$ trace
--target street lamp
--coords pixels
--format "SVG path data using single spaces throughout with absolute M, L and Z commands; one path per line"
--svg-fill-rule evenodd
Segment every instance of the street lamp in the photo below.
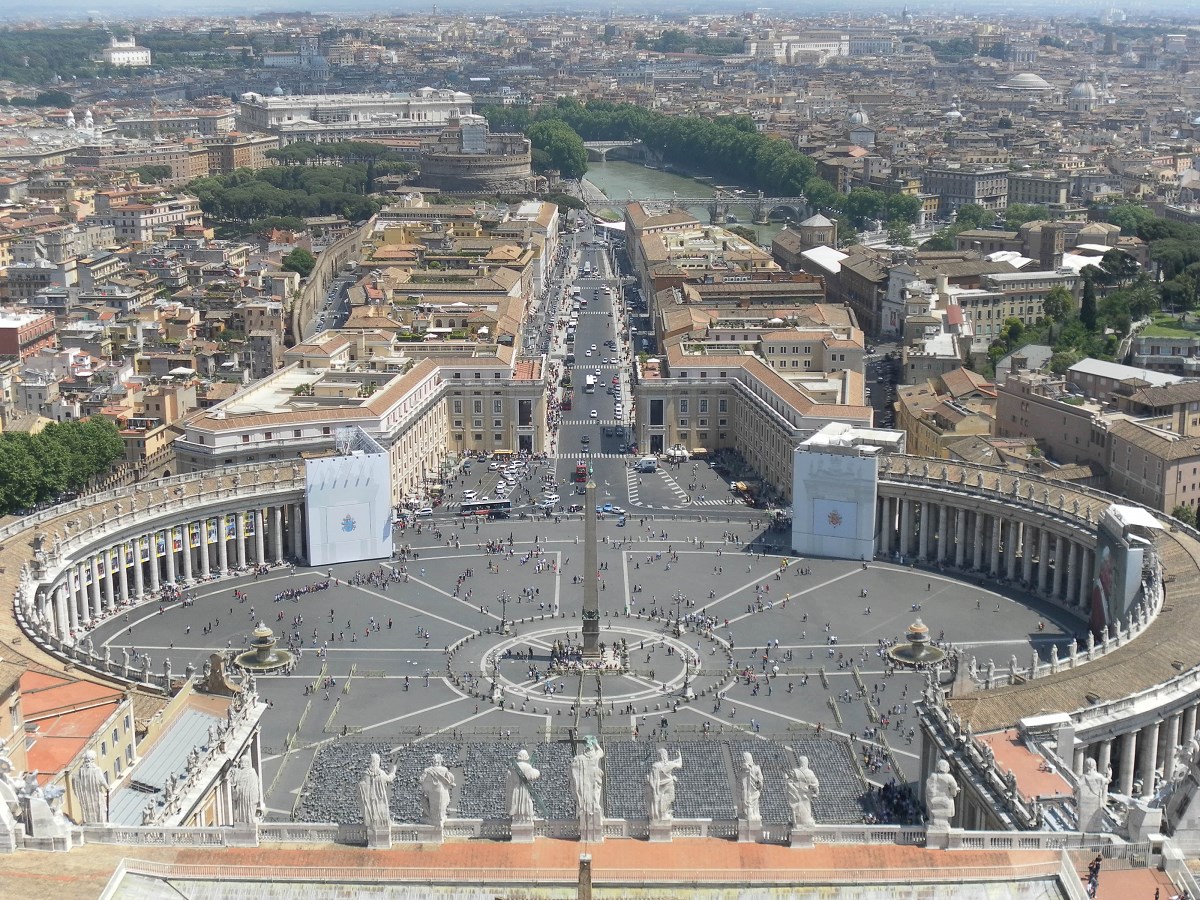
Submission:
M 685 665 L 685 676 L 683 685 L 681 691 L 681 697 L 686 700 L 692 700 L 696 697 L 691 686 L 690 667 L 690 654 L 685 649 L 683 654 Z
M 509 625 L 506 612 L 507 603 L 510 598 L 509 592 L 505 591 L 497 596 L 497 600 L 501 605 L 502 611 L 501 634 L 509 634 Z

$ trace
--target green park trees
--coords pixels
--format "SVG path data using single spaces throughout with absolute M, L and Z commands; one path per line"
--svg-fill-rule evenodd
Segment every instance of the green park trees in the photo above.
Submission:
M 0 513 L 11 514 L 34 505 L 54 500 L 65 492 L 83 490 L 92 478 L 106 472 L 113 463 L 124 456 L 124 443 L 115 425 L 107 419 L 95 417 L 83 420 L 52 424 L 36 434 L 6 432 L 0 436 Z
M 303 278 L 307 278 L 316 264 L 314 256 L 308 251 L 301 247 L 296 247 L 284 257 L 281 266 L 283 270 L 296 272 Z
M 581 136 L 562 120 L 547 119 L 532 124 L 527 133 L 531 143 L 535 167 L 541 169 L 557 169 L 565 178 L 576 179 L 580 178 L 587 172 L 587 152 Z

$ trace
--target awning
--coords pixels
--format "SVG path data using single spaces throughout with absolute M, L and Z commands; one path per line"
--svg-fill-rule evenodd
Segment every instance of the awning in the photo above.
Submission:
M 690 452 L 693 457 L 703 457 L 707 456 L 707 449 L 702 447 L 698 448 L 692 448 Z

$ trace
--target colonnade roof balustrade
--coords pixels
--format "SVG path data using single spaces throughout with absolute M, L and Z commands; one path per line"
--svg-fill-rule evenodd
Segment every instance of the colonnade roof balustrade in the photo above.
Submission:
M 1158 533 L 1156 546 L 1163 569 L 1165 598 L 1161 609 L 1136 640 L 1125 643 L 1093 661 L 1018 684 L 1001 686 L 948 700 L 952 710 L 978 733 L 1014 724 L 1023 717 L 1055 712 L 1075 713 L 1078 724 L 1087 725 L 1089 709 L 1100 713 L 1105 705 L 1140 696 L 1148 710 L 1155 706 L 1149 695 L 1200 666 L 1200 533 L 1156 512 L 1168 529 Z M 1078 524 L 1087 522 L 1094 531 L 1101 512 L 1111 504 L 1135 505 L 1119 497 L 1038 476 L 1001 469 L 917 457 L 891 456 L 880 459 L 880 492 L 895 493 L 895 487 L 918 486 L 1009 507 L 997 510 L 1001 516 L 1020 517 L 1023 510 L 1037 509 L 1044 515 Z
M 39 511 L 0 528 L 0 589 L 9 605 L 6 615 L 0 615 L 0 656 L 5 662 L 32 669 L 63 671 L 63 661 L 28 637 L 18 624 L 13 605 L 20 587 L 22 566 L 29 566 L 33 586 L 53 583 L 65 566 L 85 560 L 89 554 L 107 546 L 106 540 L 122 540 L 132 531 L 143 532 L 182 523 L 202 514 L 204 507 L 221 502 L 247 508 L 260 498 L 264 505 L 277 497 L 304 492 L 305 473 L 304 466 L 254 464 L 171 477 L 92 494 Z M 82 679 L 110 682 L 93 673 L 77 670 L 72 674 Z

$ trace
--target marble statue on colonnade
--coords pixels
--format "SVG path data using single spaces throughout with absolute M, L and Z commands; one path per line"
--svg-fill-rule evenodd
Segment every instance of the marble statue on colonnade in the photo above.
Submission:
M 792 826 L 809 827 L 816 825 L 812 810 L 812 803 L 819 793 L 819 782 L 816 775 L 810 767 L 807 756 L 800 756 L 798 766 L 789 771 L 786 778 L 787 795 L 791 813 L 791 822 Z
M 589 842 L 603 840 L 603 779 L 604 775 L 601 763 L 605 755 L 595 735 L 588 735 L 584 746 L 571 762 L 571 778 L 575 794 L 580 828 L 580 840 Z
M 950 771 L 950 766 L 947 760 L 939 759 L 933 773 L 928 776 L 925 785 L 928 828 L 947 829 L 956 811 L 955 800 L 960 790 L 959 786 Z
M 72 784 L 79 806 L 80 823 L 92 825 L 99 824 L 107 824 L 109 820 L 109 788 L 106 774 L 98 765 L 96 752 L 88 750 L 85 754 L 84 762 L 73 777 Z
M 453 773 L 445 766 L 443 754 L 438 753 L 433 756 L 431 764 L 422 771 L 419 781 L 422 792 L 422 807 L 423 817 L 426 823 L 440 827 L 444 826 L 451 797 L 451 791 L 456 783 Z
M 1095 759 L 1087 758 L 1084 764 L 1084 772 L 1079 778 L 1075 793 L 1080 832 L 1102 832 L 1107 830 L 1104 812 L 1107 800 L 1109 781 L 1107 774 L 1099 772 Z
M 750 752 L 743 752 L 739 774 L 738 813 L 740 818 L 752 823 L 761 822 L 760 800 L 763 784 L 763 775 L 761 767 L 755 763 Z
M 523 748 L 518 751 L 517 757 L 509 771 L 506 787 L 509 799 L 508 812 L 514 825 L 532 825 L 536 811 L 531 787 L 540 777 L 540 771 L 529 762 L 530 756 L 527 750 Z
M 396 777 L 396 766 L 392 767 L 390 773 L 382 770 L 379 753 L 371 753 L 369 765 L 358 786 L 364 822 L 368 829 L 385 830 L 390 828 L 391 820 L 389 806 L 388 785 L 394 782 Z
M 244 753 L 240 758 L 231 780 L 232 816 L 235 825 L 257 824 L 262 812 L 260 782 L 258 774 L 251 765 L 249 755 Z

